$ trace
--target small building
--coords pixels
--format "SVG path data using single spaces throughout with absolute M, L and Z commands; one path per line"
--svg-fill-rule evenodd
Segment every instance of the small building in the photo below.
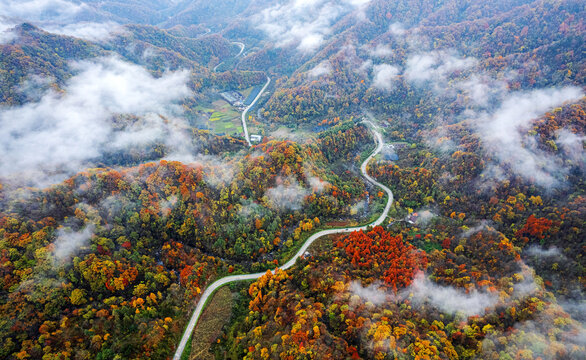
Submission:
M 393 149 L 402 149 L 407 147 L 410 145 L 406 142 L 402 141 L 400 142 L 394 142 L 389 145 L 393 147 Z
M 407 216 L 406 221 L 406 222 L 410 224 L 414 224 L 416 223 L 418 218 L 419 218 L 419 214 L 415 212 Z
M 233 106 L 238 107 L 243 107 L 244 105 L 244 98 L 242 94 L 237 91 L 231 90 L 224 92 L 220 93 L 221 97 Z
M 250 135 L 250 141 L 256 143 L 260 143 L 262 140 L 264 138 L 260 135 Z
M 382 155 L 384 160 L 391 161 L 398 161 L 399 157 L 395 150 L 395 149 L 394 145 L 390 145 L 388 144 L 383 147 Z
M 386 153 L 388 154 L 384 154 L 384 160 L 391 161 L 397 161 L 399 160 L 399 156 L 395 153 Z

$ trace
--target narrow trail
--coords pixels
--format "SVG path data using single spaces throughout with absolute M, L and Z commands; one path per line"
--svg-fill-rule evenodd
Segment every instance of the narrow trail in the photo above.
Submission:
M 369 162 L 382 151 L 384 144 L 382 136 L 375 125 L 370 121 L 364 121 L 371 126 L 377 146 L 370 156 L 361 164 L 361 171 L 364 178 L 369 182 L 385 191 L 388 196 L 388 201 L 380 217 L 370 224 L 363 226 L 324 230 L 316 233 L 307 239 L 303 245 L 293 257 L 279 268 L 285 270 L 293 266 L 298 258 L 304 254 L 307 250 L 315 241 L 323 236 L 342 233 L 349 233 L 354 231 L 365 230 L 370 226 L 377 226 L 382 224 L 387 217 L 394 199 L 392 191 L 387 187 L 368 175 L 366 170 Z M 188 341 L 207 302 L 211 295 L 219 288 L 229 283 L 248 280 L 255 280 L 262 276 L 267 272 L 260 272 L 258 273 L 228 276 L 218 280 L 208 286 L 202 295 L 197 305 L 185 330 L 179 345 L 174 356 L 174 360 L 180 360 Z M 270 78 L 269 77 L 267 83 L 255 101 L 248 107 L 246 111 L 251 107 L 266 88 L 270 82 Z M 245 127 L 245 112 L 242 118 Z M 250 142 L 246 131 L 246 137 L 250 147 Z

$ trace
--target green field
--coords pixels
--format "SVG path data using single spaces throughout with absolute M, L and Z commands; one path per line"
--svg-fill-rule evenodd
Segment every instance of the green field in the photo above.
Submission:
M 251 87 L 249 88 L 248 88 L 244 90 L 240 91 L 240 92 L 243 96 L 246 99 L 250 94 L 255 87 Z
M 207 125 L 210 130 L 217 134 L 240 135 L 243 131 L 241 123 L 241 114 L 233 108 L 230 104 L 223 100 L 217 100 L 208 106 L 199 106 L 195 109 L 209 117 Z
M 241 113 L 234 108 L 229 103 L 222 99 L 218 99 L 209 104 L 197 106 L 195 109 L 207 119 L 207 128 L 217 134 L 237 135 L 241 135 L 243 132 L 241 121 Z M 251 87 L 244 90 L 240 91 L 245 98 L 249 96 L 255 87 Z

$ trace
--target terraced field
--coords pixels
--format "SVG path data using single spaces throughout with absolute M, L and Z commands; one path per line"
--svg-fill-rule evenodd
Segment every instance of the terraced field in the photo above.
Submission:
M 242 127 L 240 119 L 240 113 L 224 100 L 216 100 L 209 107 L 201 106 L 197 110 L 201 112 L 206 116 L 209 116 L 206 127 L 215 133 L 220 134 L 238 135 L 242 133 Z

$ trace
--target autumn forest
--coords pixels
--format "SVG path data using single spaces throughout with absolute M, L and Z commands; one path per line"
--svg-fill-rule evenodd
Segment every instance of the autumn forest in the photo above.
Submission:
M 486 359 L 586 359 L 586 152 L 586 4 L 579 0 L 339 0 L 95 1 L 87 0 L 0 0 L 0 359 Z

